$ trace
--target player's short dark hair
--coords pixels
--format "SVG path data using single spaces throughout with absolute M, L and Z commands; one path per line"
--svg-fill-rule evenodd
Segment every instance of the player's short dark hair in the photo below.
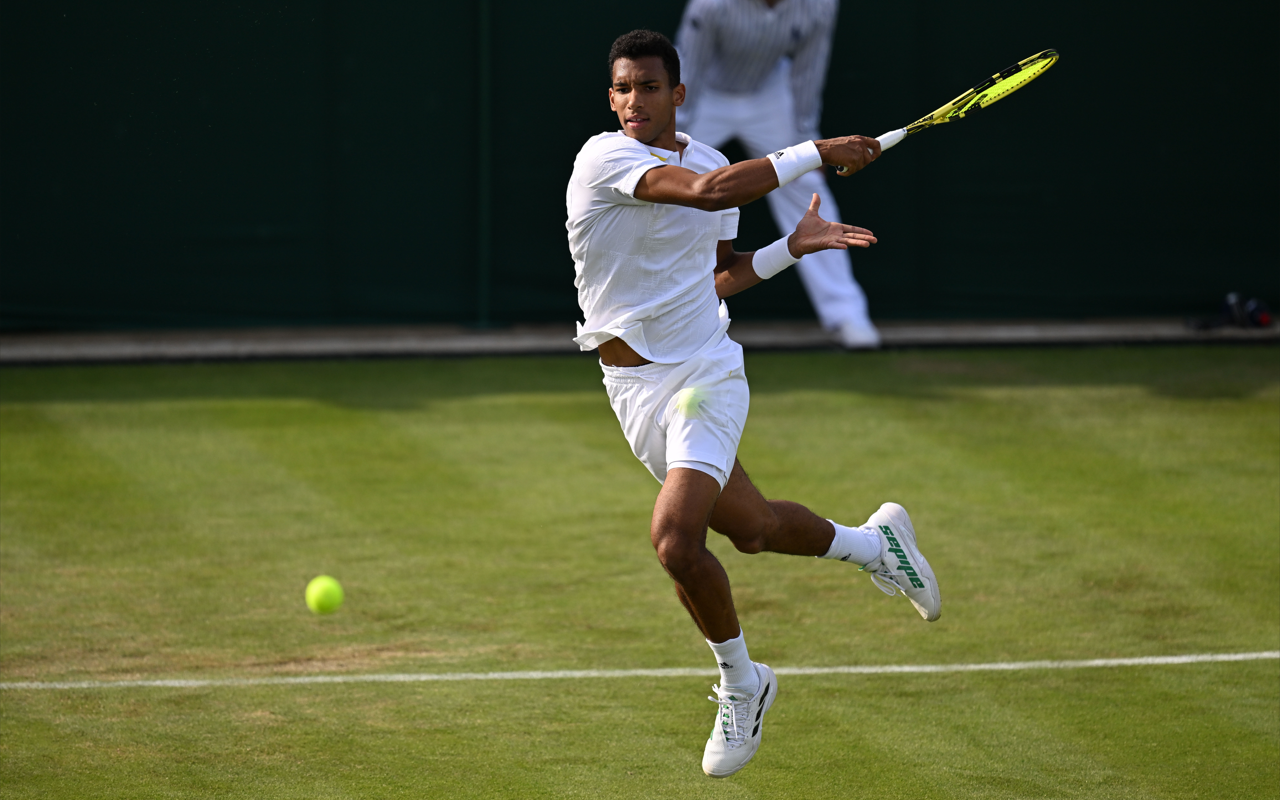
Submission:
M 612 83 L 614 65 L 617 60 L 623 58 L 635 61 L 641 58 L 653 56 L 661 57 L 672 87 L 680 84 L 680 64 L 677 50 L 667 37 L 660 33 L 638 28 L 617 38 L 610 49 L 608 61 L 610 79 Z

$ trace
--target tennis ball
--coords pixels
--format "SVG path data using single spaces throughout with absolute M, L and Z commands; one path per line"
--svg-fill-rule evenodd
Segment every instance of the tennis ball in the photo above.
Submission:
M 341 605 L 344 599 L 344 592 L 338 581 L 328 575 L 320 575 L 309 582 L 306 588 L 305 595 L 306 604 L 315 614 L 328 614 L 337 610 Z
M 698 387 L 688 387 L 677 392 L 674 399 L 676 410 L 684 417 L 690 419 L 697 417 L 701 406 L 705 398 L 705 393 Z

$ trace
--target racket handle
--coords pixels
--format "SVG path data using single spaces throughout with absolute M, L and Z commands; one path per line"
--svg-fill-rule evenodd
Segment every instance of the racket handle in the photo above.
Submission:
M 894 146 L 903 140 L 907 136 L 906 128 L 894 130 L 881 135 L 878 139 L 882 152 Z
M 881 135 L 877 139 L 881 146 L 881 152 L 882 152 L 894 146 L 905 138 L 907 133 L 905 128 L 895 130 Z M 843 167 L 838 167 L 837 172 L 843 174 L 847 172 L 847 169 Z

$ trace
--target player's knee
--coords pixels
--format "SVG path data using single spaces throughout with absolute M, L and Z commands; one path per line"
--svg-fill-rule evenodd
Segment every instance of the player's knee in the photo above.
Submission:
M 745 554 L 756 554 L 760 552 L 764 549 L 764 537 L 758 531 L 750 535 L 729 536 L 730 540 L 737 550 Z
M 716 531 L 726 536 L 738 551 L 747 554 L 756 554 L 764 551 L 771 535 L 778 530 L 779 522 L 770 508 L 768 513 L 746 520 L 736 520 L 724 530 Z
M 660 525 L 655 525 L 651 533 L 651 539 L 660 563 L 671 575 L 682 575 L 692 570 L 701 557 L 702 544 L 675 527 Z

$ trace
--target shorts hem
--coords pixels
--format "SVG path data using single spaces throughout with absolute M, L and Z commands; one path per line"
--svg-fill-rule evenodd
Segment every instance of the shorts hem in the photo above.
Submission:
M 689 459 L 682 459 L 670 462 L 667 466 L 667 474 L 674 468 L 686 468 L 702 472 L 711 476 L 718 482 L 722 492 L 730 476 L 723 469 L 708 461 Z

